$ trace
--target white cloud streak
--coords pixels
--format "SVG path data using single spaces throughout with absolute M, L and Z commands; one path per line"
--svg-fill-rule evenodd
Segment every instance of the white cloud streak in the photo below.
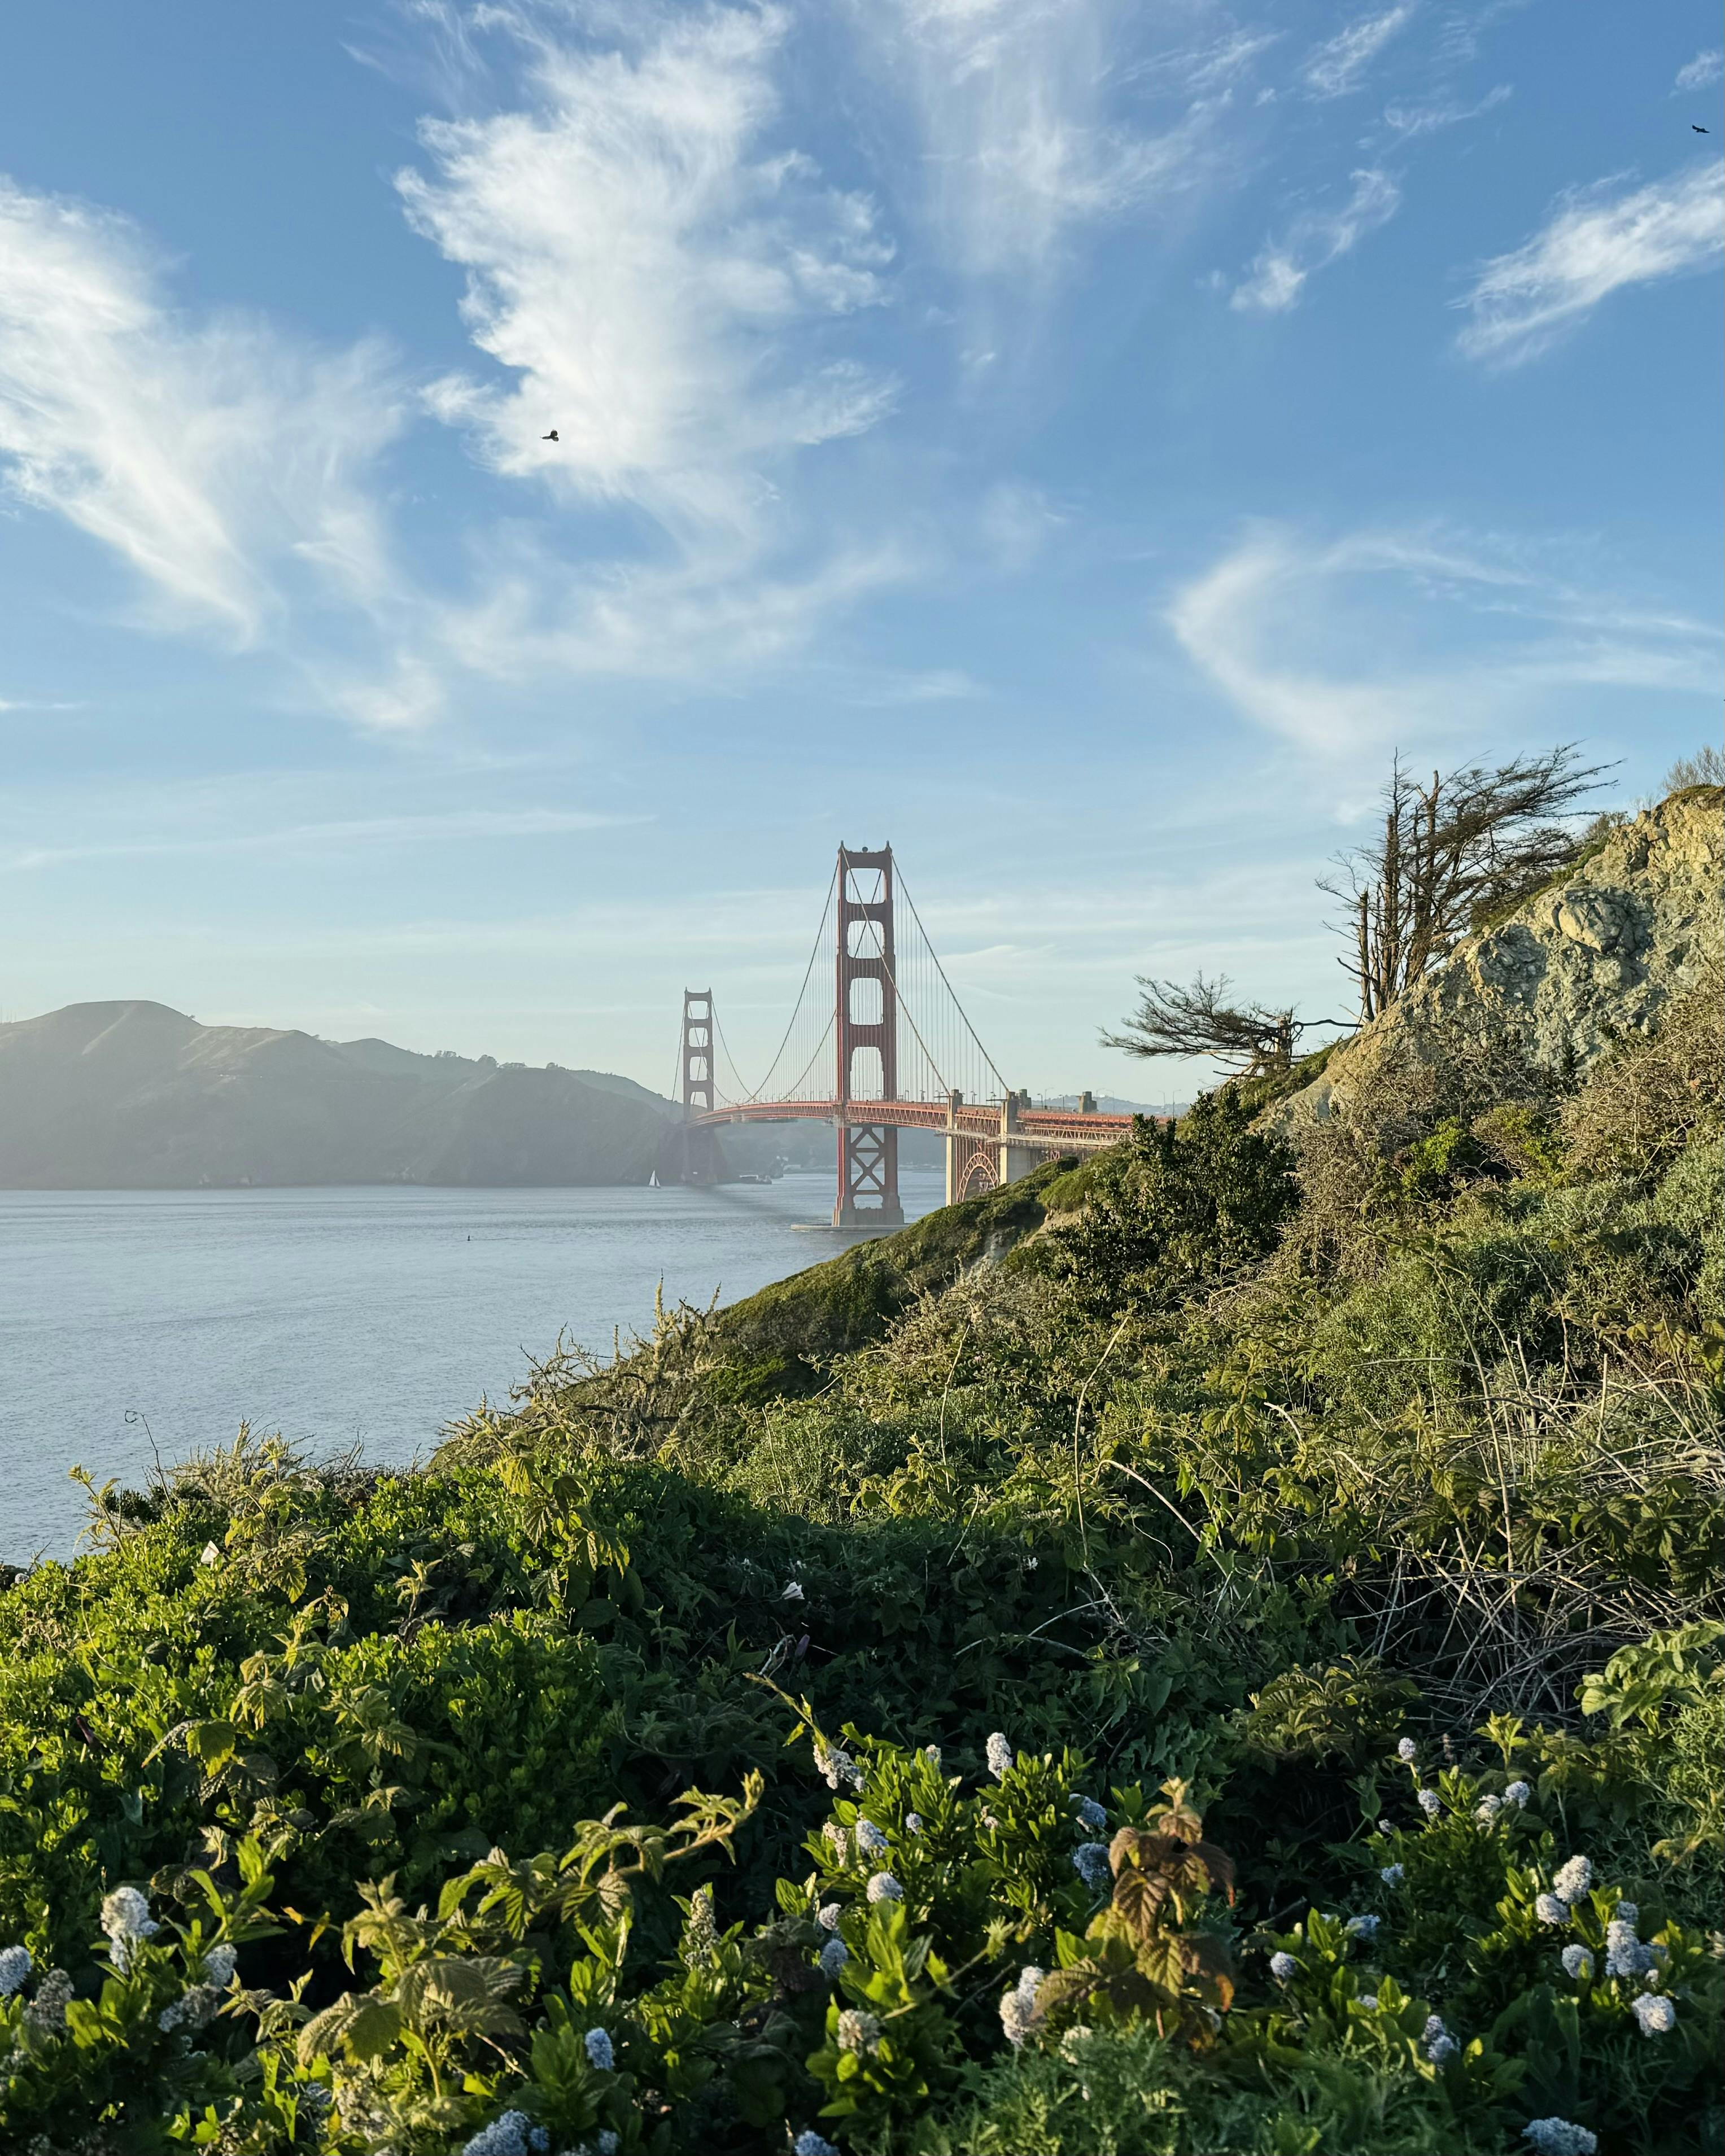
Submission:
M 1444 101 L 1420 106 L 1389 105 L 1384 111 L 1384 122 L 1398 137 L 1408 141 L 1481 117 L 1507 102 L 1512 95 L 1511 85 L 1498 85 L 1471 106 Z
M 1353 94 L 1363 87 L 1364 78 L 1378 54 L 1411 20 L 1416 10 L 1411 0 L 1357 20 L 1310 54 L 1301 74 L 1308 92 L 1323 100 Z
M 188 326 L 162 298 L 159 266 L 135 228 L 117 217 L 78 203 L 33 193 L 0 179 L 0 456 L 7 490 L 21 503 L 59 515 L 121 557 L 141 578 L 161 625 L 210 630 L 234 648 L 257 645 L 285 611 L 286 587 L 308 585 L 362 608 L 382 603 L 390 583 L 383 537 L 364 486 L 368 466 L 403 424 L 403 403 L 375 347 L 321 356 L 236 315 Z
M 1128 67 L 1122 51 L 1131 12 L 1122 0 L 859 0 L 858 18 L 885 79 L 909 99 L 916 113 L 927 184 L 923 206 L 947 258 L 963 275 L 988 278 L 1055 270 L 1074 235 L 1194 183 L 1205 167 L 1209 124 L 1228 82 L 1266 41 L 1231 38 L 1160 66 Z M 1182 104 L 1165 126 L 1150 126 L 1122 100 L 1123 86 L 1153 77 Z
M 1725 171 L 1712 158 L 1645 186 L 1614 195 L 1619 180 L 1564 194 L 1550 221 L 1520 248 L 1486 262 L 1461 304 L 1473 317 L 1456 340 L 1460 349 L 1471 358 L 1502 366 L 1517 365 L 1538 355 L 1578 326 L 1604 300 L 1619 290 L 1701 270 L 1725 249 Z
M 1231 295 L 1230 306 L 1241 311 L 1282 312 L 1295 305 L 1308 278 L 1345 254 L 1395 214 L 1402 198 L 1397 181 L 1381 170 L 1361 170 L 1353 174 L 1353 192 L 1347 203 L 1334 210 L 1306 212 L 1294 220 L 1284 238 L 1268 245 L 1254 260 L 1248 276 Z
M 795 331 L 885 300 L 891 254 L 866 197 L 827 188 L 806 157 L 769 151 L 761 140 L 777 109 L 772 69 L 788 23 L 780 9 L 717 8 L 677 18 L 645 12 L 624 48 L 597 50 L 555 40 L 526 12 L 491 9 L 526 45 L 518 109 L 421 126 L 433 172 L 404 171 L 397 180 L 411 223 L 468 275 L 464 314 L 475 344 L 513 377 L 506 388 L 455 377 L 436 385 L 429 401 L 436 417 L 470 429 L 491 467 L 591 501 L 634 503 L 691 544 L 713 531 L 751 532 L 771 494 L 759 467 L 874 424 L 892 405 L 895 386 L 844 357 L 786 362 Z
M 1725 52 L 1719 49 L 1702 49 L 1678 71 L 1674 81 L 1673 95 L 1697 92 L 1709 86 L 1725 74 Z
M 1464 540 L 1428 531 L 1366 531 L 1317 545 L 1282 527 L 1257 527 L 1213 566 L 1175 593 L 1164 617 L 1186 654 L 1247 719 L 1319 757 L 1343 757 L 1394 740 L 1441 740 L 1465 729 L 1513 728 L 1549 690 L 1591 685 L 1711 694 L 1716 687 L 1721 638 L 1712 625 L 1629 606 L 1498 542 Z

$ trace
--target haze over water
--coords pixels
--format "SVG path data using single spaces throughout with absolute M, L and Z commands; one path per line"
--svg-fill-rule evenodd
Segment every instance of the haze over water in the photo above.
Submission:
M 564 1328 L 587 1345 L 608 1347 L 614 1327 L 646 1328 L 660 1276 L 668 1299 L 732 1301 L 834 1254 L 850 1241 L 821 1226 L 832 1206 L 832 1177 L 807 1173 L 766 1186 L 494 1190 L 389 1188 L 100 1193 L 0 1191 L 0 1561 L 72 1555 L 85 1502 L 66 1474 L 74 1463 L 137 1486 L 160 1458 L 231 1440 L 242 1418 L 319 1450 L 362 1442 L 368 1462 L 405 1463 L 429 1451 L 441 1425 L 488 1396 L 498 1402 Z M 918 1218 L 941 1203 L 939 1172 L 905 1169 L 901 1179 L 906 1219 Z

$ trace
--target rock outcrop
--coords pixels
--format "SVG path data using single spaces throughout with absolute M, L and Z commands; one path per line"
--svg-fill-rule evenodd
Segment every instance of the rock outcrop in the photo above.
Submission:
M 1563 880 L 1538 893 L 1502 922 L 1468 938 L 1379 1018 L 1335 1051 L 1318 1080 L 1267 1110 L 1262 1120 L 1290 1134 L 1339 1110 L 1385 1064 L 1404 1058 L 1430 1062 L 1459 1029 L 1476 1038 L 1488 1034 L 1540 1069 L 1581 1074 L 1616 1040 L 1654 1028 L 1666 1004 L 1694 987 L 1722 951 L 1722 885 L 1725 885 L 1725 790 L 1691 788 L 1619 827 Z

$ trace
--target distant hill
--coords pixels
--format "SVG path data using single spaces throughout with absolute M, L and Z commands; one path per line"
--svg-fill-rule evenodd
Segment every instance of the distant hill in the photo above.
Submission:
M 388 1183 L 480 1186 L 612 1184 L 644 1182 L 656 1165 L 672 1106 L 631 1081 L 606 1074 L 497 1065 L 493 1059 L 418 1055 L 376 1039 L 334 1044 L 299 1031 L 206 1026 L 161 1004 L 138 1001 L 74 1004 L 38 1018 L 0 1026 L 0 1188 L 181 1188 Z

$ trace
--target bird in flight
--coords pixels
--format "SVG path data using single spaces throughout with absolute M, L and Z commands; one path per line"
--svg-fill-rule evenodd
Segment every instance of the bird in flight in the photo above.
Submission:
M 560 438 L 557 429 L 554 429 L 541 439 L 553 443 L 557 443 Z
M 1694 123 L 1691 123 L 1692 131 L 1702 134 L 1707 134 L 1710 132 L 1709 129 Z

